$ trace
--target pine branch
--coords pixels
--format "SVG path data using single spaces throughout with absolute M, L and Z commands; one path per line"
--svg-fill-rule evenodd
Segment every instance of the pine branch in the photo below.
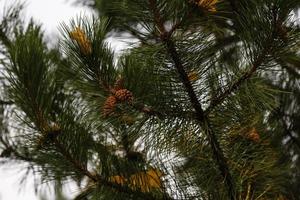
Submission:
M 207 135 L 215 158 L 219 168 L 228 188 L 228 193 L 231 200 L 235 200 L 235 194 L 234 181 L 231 175 L 229 168 L 222 150 L 218 141 L 210 125 L 209 119 L 204 115 L 204 112 L 195 92 L 190 81 L 189 82 L 188 76 L 184 69 L 182 62 L 179 55 L 173 42 L 170 38 L 170 34 L 165 30 L 164 23 L 156 6 L 156 0 L 149 0 L 150 9 L 153 13 L 155 22 L 159 30 L 160 34 L 160 38 L 167 48 L 167 50 L 171 57 L 173 61 L 181 80 L 185 87 L 186 91 L 195 110 L 197 114 L 197 118 L 200 124 L 205 131 Z
M 83 165 L 80 161 L 76 160 L 64 146 L 57 138 L 53 138 L 53 143 L 57 150 L 66 160 L 70 162 L 75 169 L 83 175 L 87 177 L 91 180 L 96 184 L 101 184 L 106 187 L 116 190 L 122 193 L 125 193 L 130 195 L 132 194 L 136 194 L 142 198 L 146 200 L 154 200 L 158 198 L 156 198 L 150 194 L 146 194 L 142 192 L 138 192 L 127 187 L 125 187 L 109 181 L 101 176 L 100 174 L 96 173 L 92 173 L 88 170 L 86 166 Z M 43 130 L 42 126 L 41 128 L 40 126 L 40 130 Z M 168 198 L 168 200 L 173 200 L 169 198 Z
M 159 29 L 160 33 L 160 39 L 164 42 L 167 47 L 168 51 L 170 54 L 174 62 L 176 68 L 179 74 L 181 80 L 184 85 L 189 96 L 192 104 L 200 118 L 200 122 L 204 120 L 204 113 L 201 105 L 195 93 L 191 83 L 190 82 L 187 74 L 185 71 L 181 61 L 174 44 L 170 39 L 170 34 L 166 30 L 164 26 L 164 24 L 159 12 L 156 8 L 156 0 L 149 0 L 150 6 L 152 11 L 154 15 L 154 19 Z
M 106 179 L 102 177 L 98 174 L 97 173 L 93 174 L 86 169 L 81 163 L 72 157 L 72 156 L 56 138 L 54 141 L 54 143 L 58 150 L 69 162 L 73 164 L 74 167 L 78 170 L 84 175 L 91 179 L 92 181 L 96 183 L 100 183 L 104 186 L 109 187 L 123 193 L 129 194 L 129 195 L 134 193 L 137 194 L 137 192 L 127 187 L 121 186 L 117 184 L 110 182 Z M 142 198 L 146 200 L 155 200 L 158 198 L 156 198 L 150 194 L 146 194 L 142 192 L 138 192 L 138 195 Z M 164 197 L 163 200 L 173 200 L 169 197 Z
M 278 11 L 279 10 L 274 7 L 272 11 L 272 25 L 273 23 L 271 37 L 267 40 L 265 44 L 266 44 L 262 51 L 253 63 L 251 68 L 247 71 L 237 80 L 226 90 L 217 97 L 214 98 L 209 106 L 205 111 L 205 115 L 209 114 L 211 110 L 212 110 L 217 106 L 219 105 L 228 97 L 234 92 L 240 88 L 242 84 L 248 80 L 254 75 L 257 70 L 263 63 L 268 54 L 271 53 L 272 47 L 274 40 L 280 33 L 278 33 L 277 23 L 279 19 L 278 18 Z
M 218 96 L 213 99 L 208 107 L 205 111 L 205 115 L 208 115 L 215 107 L 219 105 L 234 92 L 240 88 L 242 84 L 253 76 L 259 67 L 264 61 L 265 58 L 269 51 L 270 46 L 269 48 L 269 46 L 265 48 L 253 64 L 251 68 L 247 71 L 237 80 L 226 90 Z
M 54 141 L 55 146 L 58 150 L 68 161 L 72 163 L 74 167 L 80 171 L 80 172 L 88 177 L 95 182 L 97 181 L 97 179 L 96 175 L 91 174 L 80 162 L 74 159 L 73 158 L 71 154 L 67 151 L 59 141 L 55 138 Z

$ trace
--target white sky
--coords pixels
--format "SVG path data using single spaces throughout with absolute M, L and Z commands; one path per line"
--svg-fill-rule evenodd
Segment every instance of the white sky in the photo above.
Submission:
M 25 6 L 26 4 L 25 15 L 26 19 L 33 17 L 36 22 L 42 23 L 45 30 L 48 38 L 54 35 L 58 34 L 57 28 L 61 22 L 68 22 L 71 18 L 81 14 L 89 14 L 92 12 L 86 8 L 80 7 L 76 7 L 72 4 L 73 0 L 27 0 Z M 13 167 L 6 166 L 5 168 L 0 166 L 0 200 L 35 200 L 39 199 L 34 195 L 33 185 L 33 181 L 29 179 L 27 186 L 20 191 L 19 181 L 22 176 L 18 171 L 14 165 L 10 165 Z M 1 16 L 5 5 L 9 5 L 15 2 L 14 0 L 0 0 L 0 10 Z M 20 2 L 24 2 L 24 0 L 20 0 Z
M 56 31 L 58 26 L 60 22 L 64 21 L 68 21 L 73 17 L 74 17 L 79 14 L 89 14 L 91 11 L 86 8 L 80 7 L 76 7 L 71 3 L 74 1 L 68 0 L 27 0 L 25 5 L 28 5 L 26 11 L 27 17 L 29 17 L 33 16 L 36 21 L 42 23 L 47 32 L 51 32 Z

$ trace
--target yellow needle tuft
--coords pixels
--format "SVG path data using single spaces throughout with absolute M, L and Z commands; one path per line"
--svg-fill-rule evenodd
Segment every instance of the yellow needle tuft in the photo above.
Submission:
M 142 192 L 149 192 L 153 190 L 154 189 L 159 189 L 162 187 L 161 176 L 163 175 L 162 172 L 156 169 L 149 169 L 148 171 L 144 172 L 139 172 L 134 174 L 130 176 L 128 180 L 125 177 L 117 175 L 109 178 L 109 181 L 120 185 L 128 184 L 128 188 L 129 187 L 133 190 L 139 190 Z
M 205 9 L 211 12 L 215 12 L 217 11 L 216 9 L 216 5 L 218 2 L 218 0 L 194 0 L 193 2 L 200 7 Z
M 73 30 L 75 31 L 70 32 L 70 38 L 76 41 L 78 44 L 81 50 L 81 51 L 84 55 L 88 55 L 92 53 L 92 50 L 91 43 L 86 36 L 86 35 L 83 30 L 78 27 Z
M 109 181 L 113 183 L 119 184 L 120 185 L 124 185 L 126 181 L 126 179 L 124 177 L 116 175 L 117 176 L 113 176 L 109 178 Z

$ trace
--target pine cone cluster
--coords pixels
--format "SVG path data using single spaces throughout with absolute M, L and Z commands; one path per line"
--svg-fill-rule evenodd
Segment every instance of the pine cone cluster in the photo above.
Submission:
M 202 8 L 211 12 L 216 12 L 216 6 L 215 6 L 218 2 L 218 0 L 192 0 L 189 2 L 196 4 L 197 6 Z
M 116 107 L 118 103 L 127 103 L 131 104 L 133 100 L 133 96 L 132 92 L 127 89 L 124 88 L 124 80 L 120 75 L 115 82 L 114 87 L 110 89 L 110 91 L 111 95 L 107 98 L 103 106 L 103 115 L 106 117 L 114 113 Z
M 87 37 L 83 30 L 78 27 L 74 30 L 75 31 L 70 32 L 70 38 L 76 41 L 79 46 L 81 51 L 84 55 L 88 55 L 92 53 L 92 48 L 91 43 Z

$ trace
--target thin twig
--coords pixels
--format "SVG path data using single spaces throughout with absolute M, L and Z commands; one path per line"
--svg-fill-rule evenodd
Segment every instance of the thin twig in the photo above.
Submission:
M 80 172 L 88 177 L 95 182 L 97 182 L 97 176 L 91 173 L 78 161 L 74 159 L 73 158 L 70 153 L 66 150 L 60 142 L 55 138 L 54 141 L 55 146 L 60 153 L 70 162 L 72 163 L 74 167 L 80 171 Z

